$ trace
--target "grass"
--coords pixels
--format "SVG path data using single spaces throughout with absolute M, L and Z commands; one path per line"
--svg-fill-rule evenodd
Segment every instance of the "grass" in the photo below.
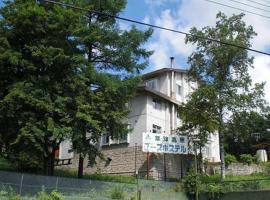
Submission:
M 234 176 L 236 175 L 227 174 L 226 177 L 225 182 L 231 182 L 236 181 L 234 182 L 241 181 L 259 180 L 270 180 L 270 175 L 265 173 L 253 173 L 249 175 L 242 175 Z M 202 182 L 203 183 L 220 182 L 220 174 L 210 175 L 212 176 L 202 175 L 200 178 L 200 179 Z
M 136 178 L 131 176 L 114 175 L 96 174 L 98 173 L 92 174 L 88 173 L 84 173 L 84 179 L 98 180 L 102 181 L 115 182 L 126 183 L 135 184 L 136 182 Z M 59 169 L 55 169 L 55 173 L 54 176 L 64 177 L 73 178 L 77 178 L 77 171 L 75 170 L 69 170 Z M 7 171 L 16 171 L 16 170 L 9 161 L 5 159 L 2 157 L 0 157 L 0 170 Z
M 100 174 L 96 173 L 92 174 L 88 173 L 84 173 L 83 179 L 87 179 L 103 181 L 114 182 L 124 183 L 135 184 L 136 182 L 136 178 L 132 176 L 113 175 Z M 55 172 L 55 176 L 73 178 L 77 178 L 77 171 L 75 170 L 70 170 L 56 169 Z

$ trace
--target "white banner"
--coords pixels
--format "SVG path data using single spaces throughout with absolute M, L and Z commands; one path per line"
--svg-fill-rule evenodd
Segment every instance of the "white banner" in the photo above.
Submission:
M 188 152 L 188 141 L 186 136 L 176 135 L 166 135 L 159 133 L 145 133 L 144 131 L 143 136 L 143 147 L 142 151 L 145 152 L 163 153 L 176 154 L 187 154 Z

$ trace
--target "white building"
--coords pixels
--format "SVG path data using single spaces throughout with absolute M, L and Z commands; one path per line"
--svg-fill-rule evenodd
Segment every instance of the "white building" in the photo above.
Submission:
M 138 87 L 136 96 L 129 102 L 129 107 L 131 111 L 128 117 L 128 122 L 132 131 L 128 136 L 119 140 L 110 140 L 109 136 L 104 136 L 102 140 L 102 145 L 115 145 L 121 143 L 127 143 L 127 147 L 132 147 L 136 144 L 141 147 L 142 143 L 142 132 L 148 132 L 164 134 L 176 134 L 177 128 L 181 125 L 181 121 L 177 113 L 177 106 L 188 101 L 188 95 L 197 87 L 195 83 L 188 81 L 187 75 L 187 71 L 179 69 L 169 68 L 164 68 L 142 75 L 142 84 Z M 217 134 L 214 134 L 209 137 L 209 142 L 203 150 L 203 157 L 212 162 L 220 162 L 219 147 L 219 140 Z
M 109 158 L 109 162 L 105 163 L 101 161 L 93 168 L 86 168 L 85 171 L 94 172 L 99 171 L 100 173 L 115 174 L 129 174 L 133 175 L 136 171 L 142 173 L 151 171 L 151 175 L 155 178 L 173 177 L 182 178 L 185 173 L 190 166 L 192 156 L 178 155 L 171 155 L 167 154 L 165 159 L 165 155 L 155 154 L 152 155 L 150 165 L 145 153 L 142 150 L 142 136 L 143 132 L 164 134 L 165 135 L 177 133 L 177 128 L 182 124 L 177 114 L 177 106 L 187 101 L 189 94 L 198 86 L 193 82 L 188 81 L 187 71 L 179 69 L 169 68 L 164 68 L 143 75 L 142 80 L 133 99 L 129 102 L 128 106 L 131 111 L 128 116 L 128 123 L 132 131 L 128 135 L 116 140 L 105 134 L 101 139 L 101 143 L 103 154 Z M 219 141 L 217 133 L 209 136 L 209 142 L 203 150 L 203 157 L 211 162 L 220 162 L 219 147 Z M 74 161 L 73 165 L 78 162 Z

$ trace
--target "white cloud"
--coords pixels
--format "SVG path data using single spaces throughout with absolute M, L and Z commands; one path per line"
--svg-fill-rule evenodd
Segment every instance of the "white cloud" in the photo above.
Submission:
M 120 21 L 119 20 L 118 25 L 121 30 L 127 30 L 127 31 L 131 29 L 131 24 L 127 22 Z
M 144 23 L 150 23 L 150 17 L 149 16 L 145 16 L 143 20 L 141 21 Z
M 178 2 L 180 1 L 178 0 L 145 0 L 145 3 L 152 6 L 161 6 L 165 4 L 165 3 Z
M 270 102 L 270 83 L 269 79 L 270 71 L 270 56 L 266 56 L 266 55 L 264 56 L 259 56 L 255 57 L 254 62 L 254 68 L 249 70 L 252 79 L 254 83 L 259 83 L 266 82 L 265 89 L 265 97 L 268 102 Z
M 175 7 L 155 13 L 155 9 L 151 9 L 150 20 L 157 25 L 168 28 L 175 29 L 182 31 L 187 32 L 193 27 L 201 28 L 207 26 L 211 26 L 215 25 L 216 18 L 216 14 L 220 11 L 224 12 L 227 16 L 240 13 L 242 12 L 231 8 L 224 7 L 207 2 L 203 0 L 184 0 L 180 1 L 174 2 Z M 155 30 L 152 42 L 147 47 L 155 52 L 150 59 L 151 66 L 157 69 L 165 66 L 169 66 L 169 56 L 176 56 L 176 62 L 179 58 L 186 59 L 192 51 L 192 46 L 184 43 L 185 36 L 175 33 L 155 29 Z M 247 24 L 253 26 L 258 35 L 253 39 L 252 44 L 253 44 L 252 48 L 264 51 L 270 46 L 270 20 L 259 16 L 246 13 L 244 19 Z M 266 76 L 270 74 L 269 56 L 262 56 L 259 54 L 249 53 L 255 57 L 254 64 L 255 68 L 250 71 L 254 82 L 259 82 L 266 81 L 267 83 L 265 90 L 266 96 L 270 103 L 270 80 L 268 80 Z M 148 3 L 151 3 L 155 5 L 165 4 L 166 0 L 155 1 L 153 0 L 144 0 Z M 254 9 L 231 3 L 230 5 L 248 10 L 254 10 Z M 263 11 L 255 10 L 259 14 L 265 14 Z

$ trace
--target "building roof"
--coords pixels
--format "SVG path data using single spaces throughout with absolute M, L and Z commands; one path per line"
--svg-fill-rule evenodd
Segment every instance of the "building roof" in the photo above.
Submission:
M 158 91 L 152 89 L 146 86 L 140 86 L 137 88 L 137 92 L 142 93 L 142 92 L 154 95 L 166 100 L 177 105 L 180 105 L 181 103 L 181 102 L 176 100 L 176 99 L 169 96 Z
M 171 72 L 172 71 L 180 73 L 186 73 L 189 71 L 187 70 L 182 69 L 170 68 L 161 68 L 163 69 L 156 70 L 142 75 L 142 78 L 143 80 L 155 77 L 160 74 L 167 72 Z

